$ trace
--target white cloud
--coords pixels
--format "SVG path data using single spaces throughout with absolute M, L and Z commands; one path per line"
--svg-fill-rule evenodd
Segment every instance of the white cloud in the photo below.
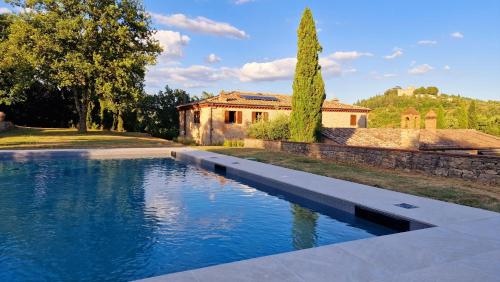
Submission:
M 465 36 L 460 32 L 454 32 L 450 34 L 451 37 L 459 39 L 461 39 Z
M 199 87 L 219 81 L 223 80 L 236 79 L 242 82 L 276 81 L 283 80 L 292 80 L 295 72 L 296 58 L 291 57 L 262 62 L 251 62 L 235 68 L 223 67 L 218 68 L 200 65 L 195 65 L 187 67 L 173 66 L 154 66 L 149 69 L 146 78 L 147 87 L 162 87 L 173 82 L 177 83 L 189 88 Z M 356 68 L 349 68 L 344 71 L 339 63 L 329 56 L 320 58 L 319 60 L 323 77 L 330 77 L 357 72 Z
M 396 47 L 393 49 L 393 53 L 389 55 L 384 56 L 385 59 L 393 59 L 395 58 L 403 55 L 403 50 L 400 48 Z
M 10 14 L 13 12 L 9 9 L 4 7 L 0 7 L 0 14 Z
M 410 74 L 417 75 L 424 74 L 434 69 L 433 67 L 427 64 L 422 64 L 410 69 L 408 72 Z
M 296 58 L 285 58 L 267 62 L 253 62 L 244 64 L 236 73 L 241 82 L 258 81 L 266 81 L 289 80 L 293 79 L 295 67 L 297 61 Z M 323 76 L 337 76 L 343 73 L 352 73 L 357 71 L 353 68 L 343 71 L 340 65 L 329 57 L 324 57 L 319 59 Z
M 329 57 L 335 60 L 350 60 L 357 59 L 363 56 L 373 56 L 373 54 L 371 53 L 366 52 L 350 51 L 338 51 L 328 56 Z
M 181 57 L 183 54 L 183 47 L 189 43 L 190 39 L 187 35 L 183 35 L 178 32 L 167 30 L 159 30 L 154 34 L 154 38 L 158 40 L 160 45 L 164 49 L 160 57 L 160 60 L 164 59 Z
M 389 78 L 395 77 L 398 75 L 394 73 L 388 73 L 380 74 L 376 71 L 373 71 L 370 73 L 373 77 L 374 78 L 378 80 Z
M 246 32 L 235 27 L 227 23 L 213 21 L 213 20 L 203 17 L 189 18 L 183 14 L 164 15 L 153 13 L 151 13 L 153 19 L 159 23 L 164 25 L 171 26 L 188 30 L 194 32 L 213 35 L 222 36 L 241 39 L 249 37 Z
M 235 0 L 234 3 L 234 4 L 239 5 L 255 1 L 253 0 Z
M 253 81 L 270 81 L 288 79 L 292 78 L 295 70 L 296 58 L 285 58 L 281 59 L 275 60 L 274 61 L 258 63 L 259 62 L 253 62 L 244 64 L 239 71 L 239 79 L 244 82 Z
M 451 70 L 451 67 L 448 65 L 446 65 L 442 68 L 447 71 Z
M 209 54 L 206 59 L 206 62 L 213 64 L 213 63 L 217 63 L 221 61 L 221 58 L 212 53 L 213 54 Z
M 421 40 L 417 42 L 417 44 L 422 45 L 436 45 L 437 43 L 437 41 L 433 40 Z
M 180 84 L 188 88 L 195 88 L 207 85 L 206 84 L 225 79 L 235 76 L 234 71 L 228 68 L 216 68 L 200 65 L 193 65 L 188 67 L 169 66 L 163 67 L 154 67 L 149 70 L 146 77 L 146 84 L 150 87 L 162 87 L 173 82 Z

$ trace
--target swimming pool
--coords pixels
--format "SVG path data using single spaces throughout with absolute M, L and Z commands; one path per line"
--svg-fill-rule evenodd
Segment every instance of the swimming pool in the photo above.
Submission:
M 264 187 L 256 187 L 189 165 L 163 158 L 151 159 L 91 160 L 76 158 L 63 158 L 22 162 L 0 161 L 0 281 L 126 281 L 256 257 L 358 239 L 394 233 L 395 231 L 356 217 L 350 214 L 289 197 Z

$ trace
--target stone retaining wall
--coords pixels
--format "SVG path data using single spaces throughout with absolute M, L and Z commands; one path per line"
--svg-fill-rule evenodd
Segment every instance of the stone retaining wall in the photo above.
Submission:
M 406 150 L 364 147 L 332 145 L 331 144 L 290 142 L 284 141 L 268 141 L 252 139 L 245 139 L 245 147 L 252 148 L 261 148 L 276 151 L 281 151 L 344 163 L 351 163 L 363 165 L 367 165 L 391 169 L 399 169 L 407 171 L 419 171 L 433 175 L 463 178 L 465 179 L 482 181 L 494 184 L 500 184 L 500 157 L 494 156 L 469 155 L 427 152 L 412 150 Z

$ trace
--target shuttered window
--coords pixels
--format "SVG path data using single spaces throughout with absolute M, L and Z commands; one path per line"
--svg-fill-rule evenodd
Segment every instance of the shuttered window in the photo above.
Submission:
M 238 111 L 236 112 L 237 114 L 237 122 L 238 124 L 242 124 L 242 111 Z
M 350 125 L 352 126 L 356 126 L 357 124 L 357 116 L 355 115 L 351 115 L 350 118 Z
M 269 113 L 267 112 L 252 112 L 252 123 L 257 122 L 261 120 L 267 121 Z
M 193 121 L 195 124 L 199 124 L 200 122 L 200 118 L 201 114 L 200 111 L 194 111 L 194 114 Z
M 238 124 L 242 124 L 242 111 L 225 111 L 225 123 L 228 124 L 236 123 Z

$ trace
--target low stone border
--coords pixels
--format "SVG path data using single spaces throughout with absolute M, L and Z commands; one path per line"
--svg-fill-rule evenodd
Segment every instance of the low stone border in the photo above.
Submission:
M 105 149 L 52 149 L 30 150 L 0 150 L 0 161 L 26 161 L 36 159 L 67 158 L 105 159 L 139 158 L 162 157 L 170 157 L 171 147 L 160 147 L 158 148 L 127 148 Z
M 341 163 L 352 163 L 362 165 L 367 165 L 389 169 L 398 169 L 406 171 L 418 171 L 431 175 L 460 178 L 480 181 L 492 184 L 500 184 L 500 156 L 492 156 L 468 155 L 396 149 L 364 147 L 335 145 L 320 143 L 309 143 L 282 141 L 272 141 L 252 139 L 244 139 L 245 147 L 280 151 L 322 159 L 335 161 Z

